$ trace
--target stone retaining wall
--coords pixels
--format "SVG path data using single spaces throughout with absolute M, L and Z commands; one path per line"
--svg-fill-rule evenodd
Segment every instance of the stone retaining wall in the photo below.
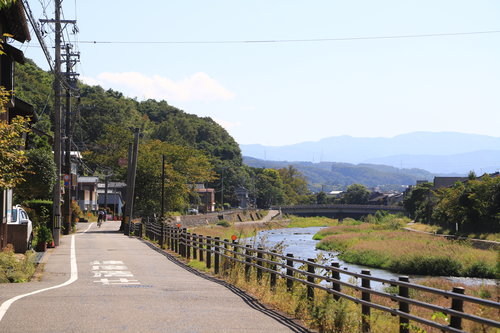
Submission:
M 257 221 L 263 218 L 262 214 L 258 211 L 240 210 L 231 210 L 233 211 L 195 215 L 188 215 L 172 217 L 168 221 L 173 224 L 179 223 L 183 227 L 193 227 L 211 224 L 217 224 L 219 221 L 224 220 L 231 222 Z

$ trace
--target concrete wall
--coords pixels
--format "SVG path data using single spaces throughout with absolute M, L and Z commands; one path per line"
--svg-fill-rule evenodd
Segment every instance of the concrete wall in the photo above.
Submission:
M 256 221 L 262 219 L 262 215 L 258 211 L 240 210 L 234 210 L 232 211 L 215 213 L 195 215 L 187 215 L 174 217 L 169 219 L 169 223 L 174 224 L 180 223 L 184 227 L 192 227 L 211 224 L 217 224 L 220 220 L 225 220 L 229 222 L 233 222 Z

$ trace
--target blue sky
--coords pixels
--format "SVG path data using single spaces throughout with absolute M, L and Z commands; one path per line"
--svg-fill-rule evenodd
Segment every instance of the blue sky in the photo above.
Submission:
M 88 41 L 135 42 L 158 41 L 164 42 L 285 40 L 412 35 L 500 30 L 500 1 L 420 0 L 341 1 L 325 0 L 304 1 L 292 0 L 230 0 L 194 1 L 148 0 L 143 2 L 124 0 L 64 0 L 63 5 L 65 19 L 78 19 L 81 63 L 78 69 L 85 82 L 119 90 L 129 97 L 163 99 L 187 112 L 214 118 L 241 144 L 283 145 L 341 135 L 364 137 L 387 137 L 415 131 L 452 131 L 498 136 L 500 120 L 500 33 L 457 36 L 313 42 L 198 44 L 82 43 Z M 50 4 L 45 11 L 48 17 L 53 18 L 53 4 L 48 0 L 30 1 L 35 18 L 44 18 L 40 3 Z M 48 68 L 40 48 L 24 46 L 25 54 L 44 68 Z M 37 46 L 34 36 L 30 46 Z

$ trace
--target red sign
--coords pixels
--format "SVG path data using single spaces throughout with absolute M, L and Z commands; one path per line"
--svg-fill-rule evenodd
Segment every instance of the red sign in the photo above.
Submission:
M 232 235 L 231 238 L 234 242 L 235 241 L 237 240 L 237 236 L 236 235 Z
M 181 224 L 177 224 L 177 227 L 180 228 L 181 226 Z

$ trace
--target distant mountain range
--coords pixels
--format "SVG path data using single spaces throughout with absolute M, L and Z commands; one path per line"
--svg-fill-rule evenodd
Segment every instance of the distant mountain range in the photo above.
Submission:
M 344 189 L 349 185 L 355 183 L 360 183 L 368 187 L 379 187 L 383 190 L 397 190 L 401 191 L 405 185 L 415 185 L 417 180 L 433 180 L 434 175 L 427 171 L 419 169 L 399 169 L 390 166 L 369 164 L 361 164 L 357 165 L 346 163 L 323 162 L 319 163 L 305 162 L 290 162 L 262 160 L 244 156 L 244 163 L 253 167 L 260 167 L 280 169 L 292 165 L 304 175 L 308 182 L 310 189 L 314 191 L 330 191 L 336 189 Z
M 482 135 L 457 133 L 453 132 L 415 132 L 388 138 L 359 138 L 348 136 L 341 136 L 326 138 L 316 142 L 305 142 L 284 146 L 240 145 L 243 155 L 260 159 L 278 161 L 303 161 L 312 162 L 333 161 L 338 162 L 380 164 L 407 169 L 418 168 L 427 170 L 433 173 L 446 174 L 451 173 L 466 174 L 473 169 L 478 175 L 487 172 L 494 172 L 500 170 L 500 138 Z

